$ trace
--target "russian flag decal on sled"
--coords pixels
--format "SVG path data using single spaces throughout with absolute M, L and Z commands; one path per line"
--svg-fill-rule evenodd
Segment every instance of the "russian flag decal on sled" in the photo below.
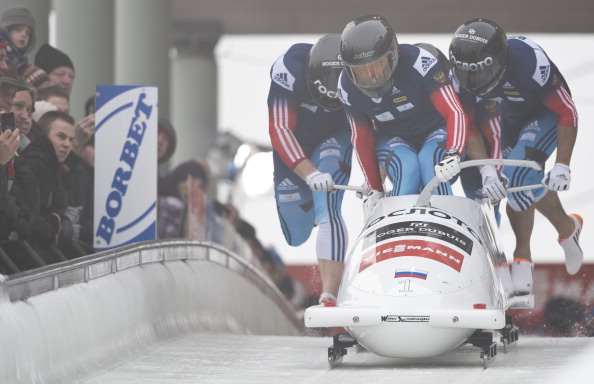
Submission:
M 428 273 L 427 271 L 417 270 L 396 270 L 394 278 L 405 278 L 403 277 L 412 278 L 417 278 L 421 279 L 426 280 Z

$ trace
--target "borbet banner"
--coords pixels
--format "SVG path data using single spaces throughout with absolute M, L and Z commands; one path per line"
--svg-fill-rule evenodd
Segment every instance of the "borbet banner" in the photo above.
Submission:
M 158 88 L 151 86 L 96 86 L 95 166 L 94 231 L 94 249 L 104 250 L 142 241 L 156 239 L 157 199 L 157 148 Z

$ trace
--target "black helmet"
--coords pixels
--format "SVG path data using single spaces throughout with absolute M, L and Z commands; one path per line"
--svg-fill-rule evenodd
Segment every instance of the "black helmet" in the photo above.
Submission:
M 315 45 L 310 50 L 306 75 L 306 79 L 309 91 L 318 105 L 328 110 L 334 110 L 340 108 L 341 104 L 337 96 L 338 79 L 344 66 L 340 57 L 339 47 L 340 39 L 340 35 L 336 34 L 332 34 L 321 37 Z
M 414 45 L 427 51 L 433 55 L 438 61 L 443 70 L 447 74 L 450 70 L 450 63 L 448 59 L 443 52 L 436 47 L 431 44 L 427 43 L 418 43 Z
M 505 70 L 507 55 L 507 38 L 505 33 L 499 25 L 487 19 L 474 19 L 465 23 L 457 29 L 451 42 L 449 50 L 450 60 L 453 70 L 454 77 L 458 80 L 462 88 L 477 96 L 485 96 L 495 88 L 502 77 Z
M 392 76 L 396 68 L 398 60 L 398 44 L 396 36 L 392 28 L 384 18 L 373 15 L 360 17 L 347 24 L 341 35 L 340 51 L 349 76 L 353 83 L 364 93 L 370 97 L 379 98 L 391 90 L 393 83 Z

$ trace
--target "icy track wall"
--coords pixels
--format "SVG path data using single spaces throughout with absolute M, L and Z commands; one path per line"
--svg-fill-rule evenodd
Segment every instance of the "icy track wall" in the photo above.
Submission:
M 149 243 L 112 253 L 101 253 L 70 262 L 14 276 L 0 284 L 0 383 L 66 383 L 97 371 L 150 348 L 155 343 L 191 332 L 229 333 L 279 335 L 300 335 L 303 328 L 282 295 L 265 276 L 238 257 L 212 244 L 186 241 L 169 241 L 162 243 Z

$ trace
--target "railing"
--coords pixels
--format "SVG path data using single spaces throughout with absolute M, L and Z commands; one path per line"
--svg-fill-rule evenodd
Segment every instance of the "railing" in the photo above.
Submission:
M 171 261 L 206 261 L 222 265 L 248 280 L 267 296 L 275 302 L 297 329 L 303 331 L 304 327 L 302 323 L 295 314 L 295 310 L 269 278 L 263 273 L 248 263 L 244 259 L 221 246 L 210 242 L 176 239 L 172 240 L 159 240 L 136 244 L 94 254 L 32 270 L 11 275 L 3 284 L 11 301 L 26 300 L 33 296 L 52 291 L 75 284 L 85 283 L 95 279 L 127 269 L 151 263 L 165 263 Z

